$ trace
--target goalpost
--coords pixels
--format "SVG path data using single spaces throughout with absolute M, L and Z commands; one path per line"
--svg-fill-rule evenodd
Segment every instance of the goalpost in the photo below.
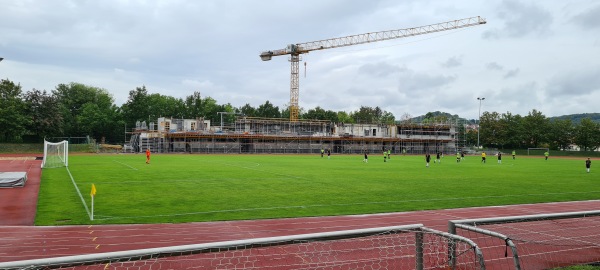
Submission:
M 44 140 L 44 154 L 42 163 L 41 168 L 51 168 L 64 167 L 68 166 L 68 141 L 65 140 L 60 142 L 56 143 L 49 142 Z
M 544 155 L 545 152 L 549 152 L 549 148 L 528 148 L 527 151 L 527 155 Z

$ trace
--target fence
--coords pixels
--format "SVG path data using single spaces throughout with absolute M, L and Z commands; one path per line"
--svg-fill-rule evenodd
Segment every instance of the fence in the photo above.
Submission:
M 12 262 L 0 264 L 0 269 L 221 269 L 420 269 L 446 269 L 454 267 L 458 269 L 485 269 L 482 252 L 473 242 L 463 237 L 423 227 L 421 223 L 412 225 L 341 231 L 290 236 L 251 239 L 245 240 L 138 250 Z

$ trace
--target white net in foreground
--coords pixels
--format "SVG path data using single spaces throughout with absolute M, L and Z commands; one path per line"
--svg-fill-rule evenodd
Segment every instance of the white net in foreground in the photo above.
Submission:
M 587 211 L 583 212 L 574 212 L 504 217 L 458 220 L 449 221 L 449 231 L 473 240 L 483 251 L 486 257 L 486 268 L 491 269 L 549 269 L 576 265 L 597 264 L 600 260 L 600 211 Z
M 242 240 L 160 248 L 43 259 L 6 263 L 0 263 L 0 269 L 183 269 L 340 269 L 485 269 L 482 254 L 478 247 L 471 241 L 462 237 L 423 227 L 421 223 L 412 225 L 354 230 Z
M 68 142 L 67 140 L 56 143 L 49 142 L 44 140 L 44 154 L 42 164 L 42 168 L 52 168 L 63 167 L 68 166 Z

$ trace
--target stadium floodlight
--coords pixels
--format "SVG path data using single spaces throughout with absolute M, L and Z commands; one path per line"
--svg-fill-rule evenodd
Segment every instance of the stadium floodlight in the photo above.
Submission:
M 479 118 L 477 128 L 477 136 L 478 134 L 477 141 L 477 147 L 479 150 L 480 146 L 480 129 L 481 111 L 481 104 L 484 99 L 485 101 L 485 98 L 483 97 L 477 97 L 477 100 L 479 100 Z

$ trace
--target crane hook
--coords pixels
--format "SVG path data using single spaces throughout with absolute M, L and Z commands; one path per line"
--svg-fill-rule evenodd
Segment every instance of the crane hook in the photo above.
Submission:
M 306 66 L 307 64 L 305 60 L 304 65 L 305 69 L 304 70 L 304 76 L 306 79 Z

